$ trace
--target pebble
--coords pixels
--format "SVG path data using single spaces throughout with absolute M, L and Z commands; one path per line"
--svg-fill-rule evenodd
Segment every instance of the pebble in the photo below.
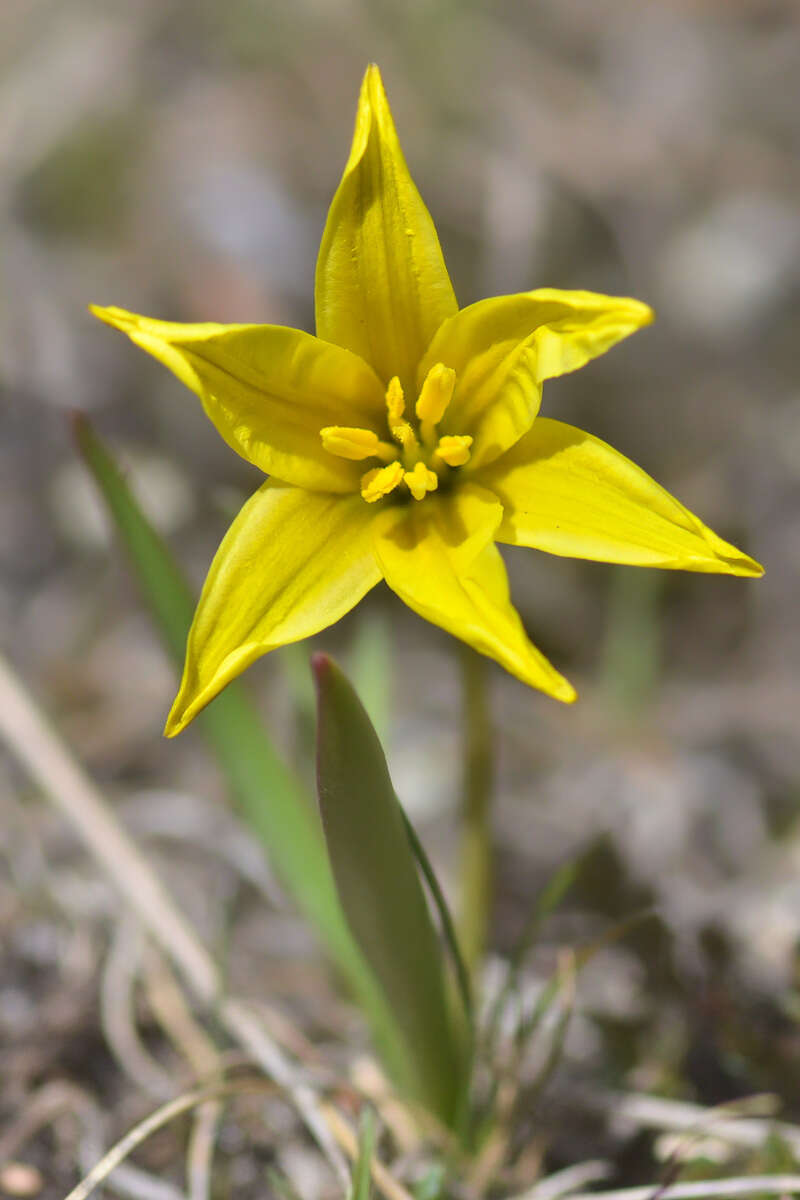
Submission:
M 8 1196 L 17 1197 L 32 1197 L 38 1195 L 43 1189 L 44 1181 L 40 1172 L 35 1166 L 21 1162 L 9 1161 L 0 1168 L 0 1192 Z

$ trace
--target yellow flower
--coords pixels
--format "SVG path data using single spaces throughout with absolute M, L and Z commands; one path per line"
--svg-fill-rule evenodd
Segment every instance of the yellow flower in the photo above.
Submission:
M 510 599 L 506 572 L 496 542 L 602 561 L 757 577 L 763 568 L 717 536 L 629 460 L 593 436 L 553 419 L 537 418 L 543 380 L 577 369 L 652 319 L 651 309 L 634 299 L 547 289 L 483 300 L 459 311 L 433 223 L 407 170 L 377 66 L 370 66 L 362 84 L 352 148 L 325 227 L 316 270 L 316 336 L 276 325 L 169 324 L 112 308 L 92 310 L 170 368 L 197 396 L 228 445 L 270 476 L 235 518 L 209 570 L 189 637 L 183 679 L 165 730 L 174 736 L 237 675 L 267 651 L 316 633 L 339 619 L 382 579 L 416 612 L 494 659 L 519 679 L 565 702 L 575 699 L 574 689 L 529 641 Z

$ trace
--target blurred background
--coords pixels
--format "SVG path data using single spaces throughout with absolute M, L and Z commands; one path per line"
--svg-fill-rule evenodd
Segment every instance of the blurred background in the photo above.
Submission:
M 542 412 L 586 428 L 629 455 L 721 534 L 766 564 L 762 582 L 584 564 L 524 551 L 507 554 L 514 598 L 532 637 L 580 690 L 578 705 L 565 709 L 491 667 L 500 881 L 493 939 L 498 953 L 509 947 L 537 890 L 562 861 L 583 854 L 577 889 L 540 952 L 545 970 L 557 949 L 646 904 L 657 904 L 660 920 L 596 961 L 582 983 L 582 1006 L 551 1101 L 575 1116 L 549 1143 L 555 1165 L 595 1151 L 604 1134 L 576 1117 L 575 1086 L 596 1083 L 661 1090 L 709 1105 L 758 1090 L 775 1090 L 798 1119 L 800 871 L 800 625 L 796 616 L 800 577 L 800 8 L 791 0 L 505 0 L 193 0 L 2 0 L 0 15 L 0 634 L 5 651 L 215 945 L 225 942 L 231 975 L 247 990 L 319 1015 L 331 996 L 300 924 L 275 896 L 264 920 L 267 867 L 234 824 L 196 732 L 168 744 L 160 736 L 176 681 L 70 442 L 68 412 L 84 409 L 120 459 L 140 499 L 199 586 L 229 519 L 260 478 L 219 440 L 194 398 L 157 364 L 85 312 L 90 300 L 173 320 L 278 322 L 313 330 L 313 267 L 326 212 L 348 151 L 359 84 L 367 61 L 380 63 L 405 153 L 438 228 L 459 302 L 543 285 L 630 294 L 654 305 L 657 323 L 577 374 L 547 384 Z M 0 760 L 0 1061 L 11 1108 L 43 1081 L 65 1078 L 123 1109 L 131 1083 L 102 1036 L 97 977 L 116 924 L 114 897 L 83 851 L 7 760 Z M 359 611 L 315 641 L 348 661 L 365 621 L 391 657 L 390 761 L 397 786 L 448 882 L 452 880 L 454 808 L 459 788 L 459 676 L 451 644 L 379 587 Z M 247 677 L 279 741 L 307 762 L 307 646 L 262 660 Z M 615 1144 L 640 1163 L 640 1135 L 626 1126 Z M 233 849 L 219 856 L 220 821 Z

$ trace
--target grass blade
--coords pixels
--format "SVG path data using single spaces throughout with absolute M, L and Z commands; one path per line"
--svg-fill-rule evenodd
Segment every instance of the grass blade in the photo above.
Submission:
M 399 1039 L 382 993 L 348 929 L 337 896 L 317 814 L 310 797 L 272 745 L 241 683 L 233 683 L 198 717 L 197 724 L 213 750 L 243 816 L 264 843 L 279 879 L 310 923 L 371 1022 L 374 1034 L 392 1069 L 400 1056 Z M 82 415 L 74 418 L 74 431 L 78 449 L 101 493 L 155 623 L 171 655 L 180 666 L 183 659 L 186 637 L 194 609 L 194 598 L 188 584 L 165 542 L 146 519 L 114 460 Z
M 484 1039 L 486 1056 L 491 1060 L 497 1043 L 501 1019 L 511 996 L 516 992 L 522 967 L 528 954 L 535 943 L 543 923 L 559 905 L 574 881 L 578 870 L 578 860 L 564 863 L 547 882 L 537 897 L 510 956 L 508 974 L 493 1003 L 486 1021 Z
M 370 1108 L 365 1108 L 359 1125 L 358 1156 L 356 1161 L 351 1192 L 351 1200 L 370 1200 L 372 1192 L 371 1183 L 371 1170 L 376 1138 L 376 1125 L 374 1113 Z

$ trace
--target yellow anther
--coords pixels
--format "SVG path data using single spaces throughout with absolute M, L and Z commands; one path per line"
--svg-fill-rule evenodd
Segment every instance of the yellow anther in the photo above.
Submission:
M 398 377 L 394 376 L 390 381 L 386 393 L 387 418 L 391 434 L 397 443 L 409 454 L 417 450 L 419 443 L 412 426 L 404 419 L 405 407 L 405 400 L 402 386 Z
M 378 457 L 386 461 L 391 461 L 395 454 L 394 448 L 387 443 L 381 442 L 376 433 L 370 430 L 350 427 L 324 427 L 320 432 L 324 449 L 332 454 L 354 461 L 358 461 L 371 457 Z
M 390 429 L 403 420 L 405 409 L 405 400 L 402 386 L 398 377 L 394 376 L 390 381 L 386 393 L 386 402 L 388 421 Z
M 361 495 L 369 503 L 374 503 L 394 490 L 402 481 L 404 477 L 404 470 L 399 461 L 395 461 L 382 468 L 375 468 L 365 473 L 361 479 Z
M 456 380 L 456 372 L 440 362 L 436 364 L 428 371 L 416 403 L 416 414 L 420 421 L 434 425 L 440 421 L 451 400 Z
M 332 454 L 352 460 L 357 461 L 373 456 L 376 452 L 379 442 L 377 434 L 372 431 L 358 428 L 344 427 L 324 427 L 320 432 L 324 449 Z
M 403 421 L 392 427 L 392 433 L 396 440 L 406 453 L 406 460 L 410 458 L 412 462 L 419 449 L 419 442 L 415 433 L 411 425 L 407 421 Z
M 451 467 L 463 466 L 470 458 L 470 450 L 473 440 L 472 436 L 462 435 L 448 435 L 440 438 L 436 447 L 435 456 Z
M 416 463 L 413 470 L 404 472 L 404 480 L 415 500 L 422 500 L 427 493 L 436 490 L 438 486 L 438 478 L 435 472 L 431 470 L 420 461 Z

